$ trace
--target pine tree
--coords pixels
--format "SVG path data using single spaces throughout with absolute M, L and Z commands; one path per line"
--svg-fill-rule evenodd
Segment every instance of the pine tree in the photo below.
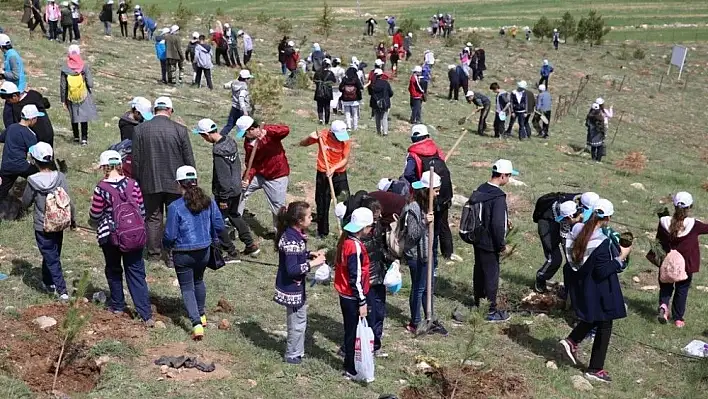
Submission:
M 598 15 L 596 11 L 593 10 L 589 12 L 587 22 L 587 38 L 590 42 L 591 46 L 594 45 L 601 45 L 604 37 L 611 31 L 610 27 L 605 27 L 605 22 L 601 15 Z
M 533 35 L 538 38 L 542 41 L 544 37 L 552 38 L 552 28 L 550 22 L 547 17 L 543 16 L 534 25 L 532 29 Z
M 322 14 L 316 23 L 318 27 L 319 33 L 323 34 L 327 38 L 328 38 L 334 26 L 334 17 L 332 9 L 325 0 L 323 7 Z
M 570 12 L 566 12 L 561 19 L 556 22 L 560 35 L 567 41 L 569 38 L 574 37 L 577 30 L 577 26 L 576 22 L 574 18 Z

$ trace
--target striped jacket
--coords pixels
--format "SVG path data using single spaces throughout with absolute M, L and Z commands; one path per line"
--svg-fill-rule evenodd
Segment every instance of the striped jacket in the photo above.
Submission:
M 96 225 L 97 239 L 100 246 L 108 243 L 111 229 L 114 223 L 112 214 L 113 210 L 113 200 L 108 192 L 102 188 L 99 183 L 94 190 L 89 214 L 91 223 Z M 117 181 L 107 180 L 102 180 L 113 186 L 122 193 L 126 191 L 126 187 L 130 183 L 134 184 L 132 191 L 133 200 L 139 205 L 142 216 L 145 217 L 145 211 L 142 193 L 139 186 L 135 180 L 126 177 Z
M 354 299 L 358 301 L 360 306 L 366 304 L 366 294 L 368 294 L 370 283 L 369 257 L 365 247 L 359 239 L 351 234 L 343 243 L 335 268 L 335 276 L 334 285 L 340 296 L 349 299 Z

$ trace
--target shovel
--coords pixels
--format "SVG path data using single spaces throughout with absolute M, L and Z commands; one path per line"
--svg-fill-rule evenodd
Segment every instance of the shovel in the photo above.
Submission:
M 247 177 L 249 172 L 252 167 L 257 149 L 258 144 L 258 140 L 257 138 L 254 142 L 253 146 L 252 151 L 247 162 L 245 170 L 243 172 L 242 177 L 242 181 L 245 181 Z M 242 188 L 242 193 L 240 197 L 239 198 L 239 208 L 240 206 L 242 201 L 244 201 L 246 188 Z
M 427 317 L 424 323 L 418 326 L 416 332 L 416 336 L 425 335 L 435 326 L 436 320 L 433 316 L 432 311 L 432 290 L 433 268 L 433 254 L 434 220 L 428 224 L 427 267 L 427 276 L 426 289 L 427 293 L 426 298 L 426 309 Z M 434 167 L 430 166 L 430 176 L 431 183 L 428 192 L 428 213 L 433 213 L 434 188 L 432 182 L 434 174 Z
M 480 111 L 480 108 L 478 108 L 471 114 L 465 117 L 458 120 L 458 125 L 462 125 L 466 124 L 468 120 L 472 117 L 478 112 Z
M 535 113 L 539 115 L 540 119 L 543 123 L 547 125 L 549 124 L 549 120 L 548 119 L 545 115 L 541 113 L 537 110 L 535 110 Z

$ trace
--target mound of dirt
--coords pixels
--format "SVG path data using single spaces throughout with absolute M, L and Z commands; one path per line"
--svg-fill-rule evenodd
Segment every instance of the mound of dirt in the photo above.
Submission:
M 0 348 L 0 362 L 6 370 L 25 382 L 35 392 L 51 392 L 56 361 L 58 360 L 63 338 L 59 330 L 69 308 L 65 304 L 53 303 L 27 308 L 17 320 L 0 314 L 0 334 L 3 338 Z M 127 343 L 136 343 L 147 339 L 145 327 L 140 323 L 124 317 L 120 317 L 90 304 L 81 304 L 80 309 L 88 320 L 65 354 L 57 381 L 57 390 L 68 393 L 87 392 L 94 388 L 99 379 L 100 369 L 89 353 L 89 349 L 95 344 L 106 339 L 112 339 Z M 48 316 L 57 320 L 56 326 L 43 330 L 33 324 L 33 320 L 41 316 Z
M 566 302 L 563 298 L 566 296 L 564 288 L 561 284 L 548 284 L 548 292 L 540 294 L 533 291 L 521 300 L 521 308 L 529 311 L 545 313 L 555 309 L 564 309 Z
M 497 369 L 479 370 L 471 366 L 444 367 L 428 369 L 425 373 L 430 379 L 430 383 L 424 386 L 408 387 L 401 392 L 401 399 L 443 399 L 462 398 L 469 399 L 506 398 L 528 398 L 532 397 L 527 393 L 523 378 L 518 375 L 512 375 Z
M 615 162 L 614 165 L 618 168 L 625 172 L 630 173 L 637 174 L 644 170 L 646 166 L 647 162 L 647 157 L 641 152 L 636 151 L 632 151 L 624 158 Z

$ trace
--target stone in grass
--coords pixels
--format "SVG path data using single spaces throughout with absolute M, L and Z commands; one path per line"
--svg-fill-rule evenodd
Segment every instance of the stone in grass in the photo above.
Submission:
M 222 319 L 219 323 L 218 325 L 218 329 L 221 330 L 229 330 L 231 327 L 231 323 L 226 319 Z
M 639 190 L 646 191 L 646 190 L 645 186 L 641 183 L 635 182 L 637 183 L 632 183 L 630 186 L 634 188 Z
M 480 368 L 484 367 L 484 363 L 480 361 L 470 360 L 472 359 L 466 359 L 468 360 L 464 360 L 463 365 L 470 366 L 474 368 Z
M 545 363 L 546 368 L 554 370 L 558 370 L 558 366 L 557 365 L 554 361 L 550 360 Z
M 57 324 L 57 321 L 53 318 L 46 316 L 41 316 L 33 320 L 33 323 L 37 325 L 40 329 L 45 330 Z
M 154 328 L 159 329 L 166 329 L 166 326 L 164 322 L 159 320 L 155 322 L 154 327 Z
M 586 379 L 583 376 L 575 375 L 571 377 L 571 381 L 573 385 L 573 386 L 576 390 L 585 392 L 593 390 L 593 387 L 591 383 Z

